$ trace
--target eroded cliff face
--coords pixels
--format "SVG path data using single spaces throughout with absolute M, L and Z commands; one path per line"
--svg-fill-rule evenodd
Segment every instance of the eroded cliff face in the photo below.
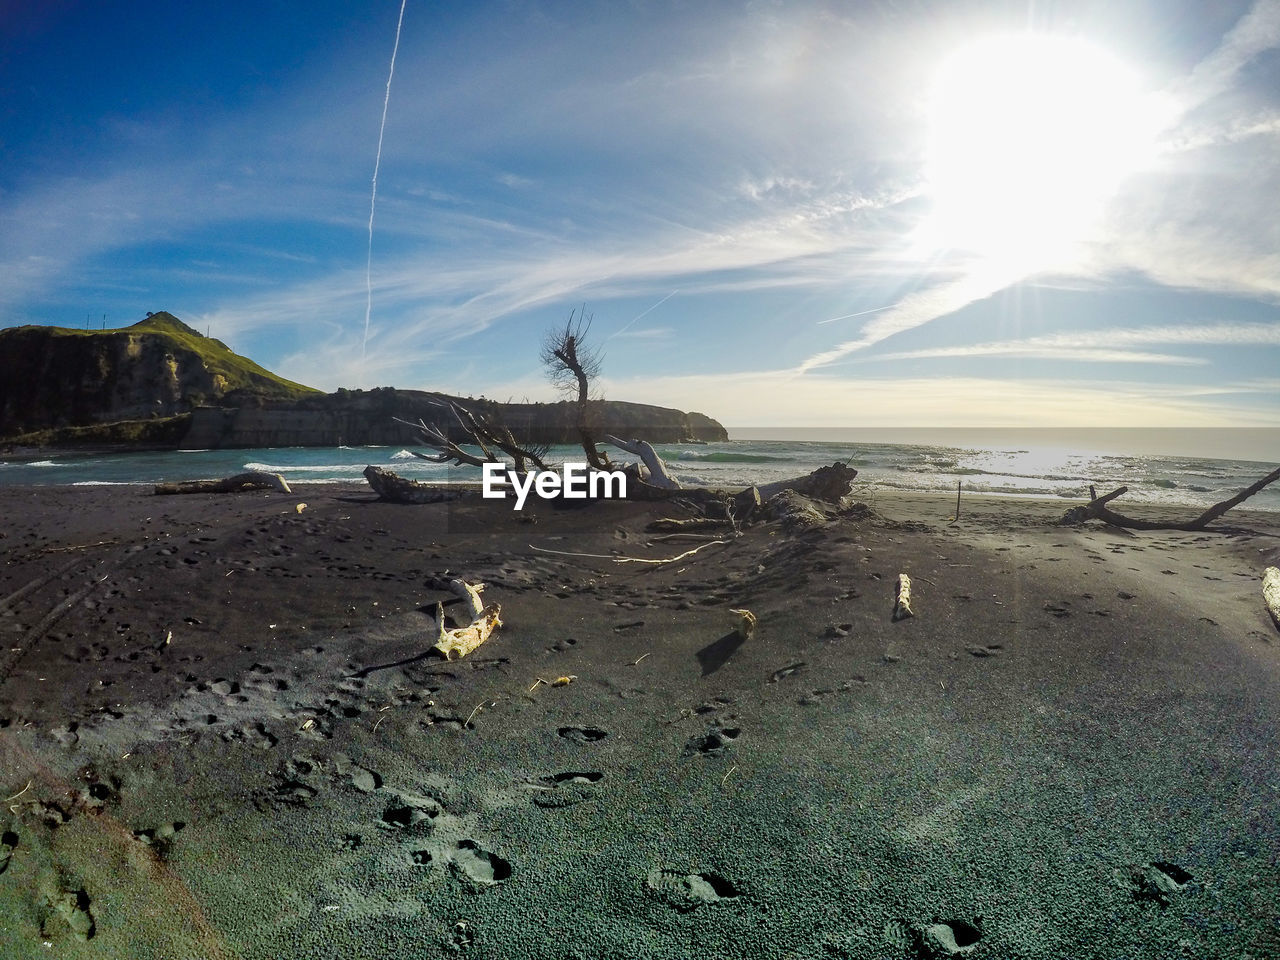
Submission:
M 0 357 L 0 434 L 14 434 L 29 430 L 116 420 L 172 415 L 181 412 L 185 395 L 215 396 L 219 392 L 211 375 L 199 364 L 183 363 L 178 356 L 153 338 L 124 331 L 92 337 L 55 337 L 38 328 L 22 328 L 6 332 Z
M 222 342 L 204 337 L 168 314 L 156 314 L 139 324 L 118 330 L 82 331 L 65 328 L 30 326 L 0 330 L 0 438 L 45 429 L 178 415 L 202 404 L 223 402 L 234 390 L 262 397 L 285 397 L 307 392 L 307 388 L 280 380 L 229 350 Z
M 197 409 L 182 446 L 189 449 L 288 446 L 383 445 L 411 446 L 417 442 L 414 430 L 392 419 L 446 421 L 440 409 L 431 405 L 428 393 L 384 388 L 370 391 L 345 391 L 292 403 Z M 650 405 L 604 400 L 592 426 L 599 438 L 610 433 L 628 439 L 643 439 L 651 442 L 716 441 L 729 439 L 721 424 L 703 415 Z M 576 414 L 572 403 L 530 404 L 502 404 L 457 398 L 474 411 L 494 417 L 509 426 L 516 436 L 529 442 L 577 443 Z M 451 431 L 454 440 L 465 440 L 460 430 Z

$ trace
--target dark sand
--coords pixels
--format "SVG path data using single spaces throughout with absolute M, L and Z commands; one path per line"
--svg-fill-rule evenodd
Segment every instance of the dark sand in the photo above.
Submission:
M 671 508 L 615 503 L 570 510 L 538 506 L 531 524 L 497 502 L 409 507 L 375 503 L 365 488 L 324 486 L 298 493 L 154 497 L 141 488 L 1 488 L 0 799 L 0 956 L 90 958 L 893 958 L 1280 958 L 1280 637 L 1261 603 L 1261 572 L 1280 558 L 1280 517 L 1232 511 L 1223 534 L 1139 533 L 1052 525 L 1068 504 L 967 498 L 961 523 L 949 527 L 947 498 L 875 496 L 872 516 L 854 513 L 796 538 L 772 524 L 663 568 L 537 553 L 529 548 L 666 557 L 692 544 L 646 545 L 645 522 Z M 434 579 L 446 573 L 485 580 L 506 624 L 494 639 L 460 663 L 416 659 L 433 640 Z M 911 574 L 916 618 L 891 623 L 895 577 Z M 738 644 L 728 610 L 744 605 L 761 618 L 755 637 Z M 572 674 L 567 686 L 531 685 Z

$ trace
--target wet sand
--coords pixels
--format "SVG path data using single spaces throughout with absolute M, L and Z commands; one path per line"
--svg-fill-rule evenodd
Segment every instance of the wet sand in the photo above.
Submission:
M 366 487 L 324 486 L 279 493 L 156 497 L 137 487 L 0 488 L 0 634 L 0 957 L 135 958 L 892 958 L 1262 958 L 1280 956 L 1280 637 L 1260 598 L 1263 568 L 1280 563 L 1280 516 L 1232 510 L 1217 533 L 1134 532 L 1053 525 L 1070 503 L 966 497 L 958 524 L 949 498 L 865 493 L 868 504 L 798 536 L 769 523 L 671 565 L 624 564 L 545 551 L 662 558 L 698 544 L 652 541 L 644 526 L 671 506 L 615 503 L 517 513 L 494 501 L 405 507 L 374 502 Z M 446 576 L 485 580 L 505 626 L 468 659 L 450 663 L 426 657 Z M 910 574 L 915 618 L 892 622 L 895 578 Z M 760 618 L 751 640 L 736 638 L 730 608 L 747 606 Z

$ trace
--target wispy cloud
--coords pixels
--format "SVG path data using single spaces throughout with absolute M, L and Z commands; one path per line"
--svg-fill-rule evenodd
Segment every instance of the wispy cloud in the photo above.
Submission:
M 976 267 L 963 276 L 908 295 L 891 308 L 878 313 L 875 319 L 864 324 L 857 338 L 843 342 L 828 350 L 812 355 L 799 365 L 794 372 L 805 373 L 838 362 L 853 353 L 864 349 L 900 333 L 923 325 L 962 308 L 975 301 L 992 295 L 1025 277 L 1025 273 L 999 264 L 988 263 Z
M 874 360 L 977 357 L 1038 358 L 1055 360 L 1112 363 L 1138 363 L 1184 365 L 1204 365 L 1210 361 L 1200 356 L 1138 352 L 1115 348 L 1136 345 L 1186 345 L 1198 347 L 1223 346 L 1280 346 L 1280 324 L 1238 323 L 1216 323 L 1200 325 L 1157 326 L 1062 333 L 1022 339 L 927 348 L 876 354 Z
M 1062 411 L 1069 408 L 1078 423 L 1162 427 L 1274 426 L 1278 412 L 1275 387 L 1260 381 L 1247 385 L 1156 384 L 1058 378 L 1005 380 L 976 377 L 863 377 L 844 379 L 822 371 L 797 379 L 788 372 L 758 370 L 735 374 L 606 380 L 607 394 L 619 397 L 634 396 L 644 384 L 672 406 L 715 414 L 730 427 L 811 426 L 916 427 L 1049 427 L 1063 424 Z
M 626 338 L 642 340 L 659 340 L 671 338 L 675 332 L 674 328 L 670 327 L 633 328 L 613 335 L 618 338 Z

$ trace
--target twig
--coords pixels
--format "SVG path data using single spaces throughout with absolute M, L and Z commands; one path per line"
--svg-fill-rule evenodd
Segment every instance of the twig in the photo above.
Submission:
M 27 785 L 23 789 L 16 794 L 6 799 L 4 802 L 8 802 L 16 799 L 29 790 L 34 780 L 29 780 Z
M 608 559 L 616 563 L 626 563 L 631 562 L 658 565 L 675 562 L 695 554 L 709 546 L 720 544 L 729 544 L 733 540 L 717 539 L 673 557 L 659 559 L 611 556 L 553 550 L 530 544 L 530 548 L 537 551 L 555 555 L 599 559 Z
M 481 701 L 472 711 L 463 725 L 464 729 L 469 726 L 472 720 L 476 715 L 485 705 L 485 701 Z M 490 706 L 494 706 L 502 698 L 500 697 L 488 703 Z
M 117 544 L 120 540 L 116 539 L 67 546 L 51 547 L 44 548 L 40 553 L 45 553 L 68 552 L 92 547 Z
M 647 653 L 630 663 L 630 665 L 634 666 L 651 654 Z
M 738 768 L 734 764 L 727 772 L 722 780 L 722 788 L 727 781 L 728 777 Z
M 683 533 L 674 533 L 661 536 L 653 537 L 648 540 L 646 545 L 662 542 L 666 542 L 680 540 L 697 542 L 700 541 L 709 541 L 718 539 L 710 535 L 705 534 Z

